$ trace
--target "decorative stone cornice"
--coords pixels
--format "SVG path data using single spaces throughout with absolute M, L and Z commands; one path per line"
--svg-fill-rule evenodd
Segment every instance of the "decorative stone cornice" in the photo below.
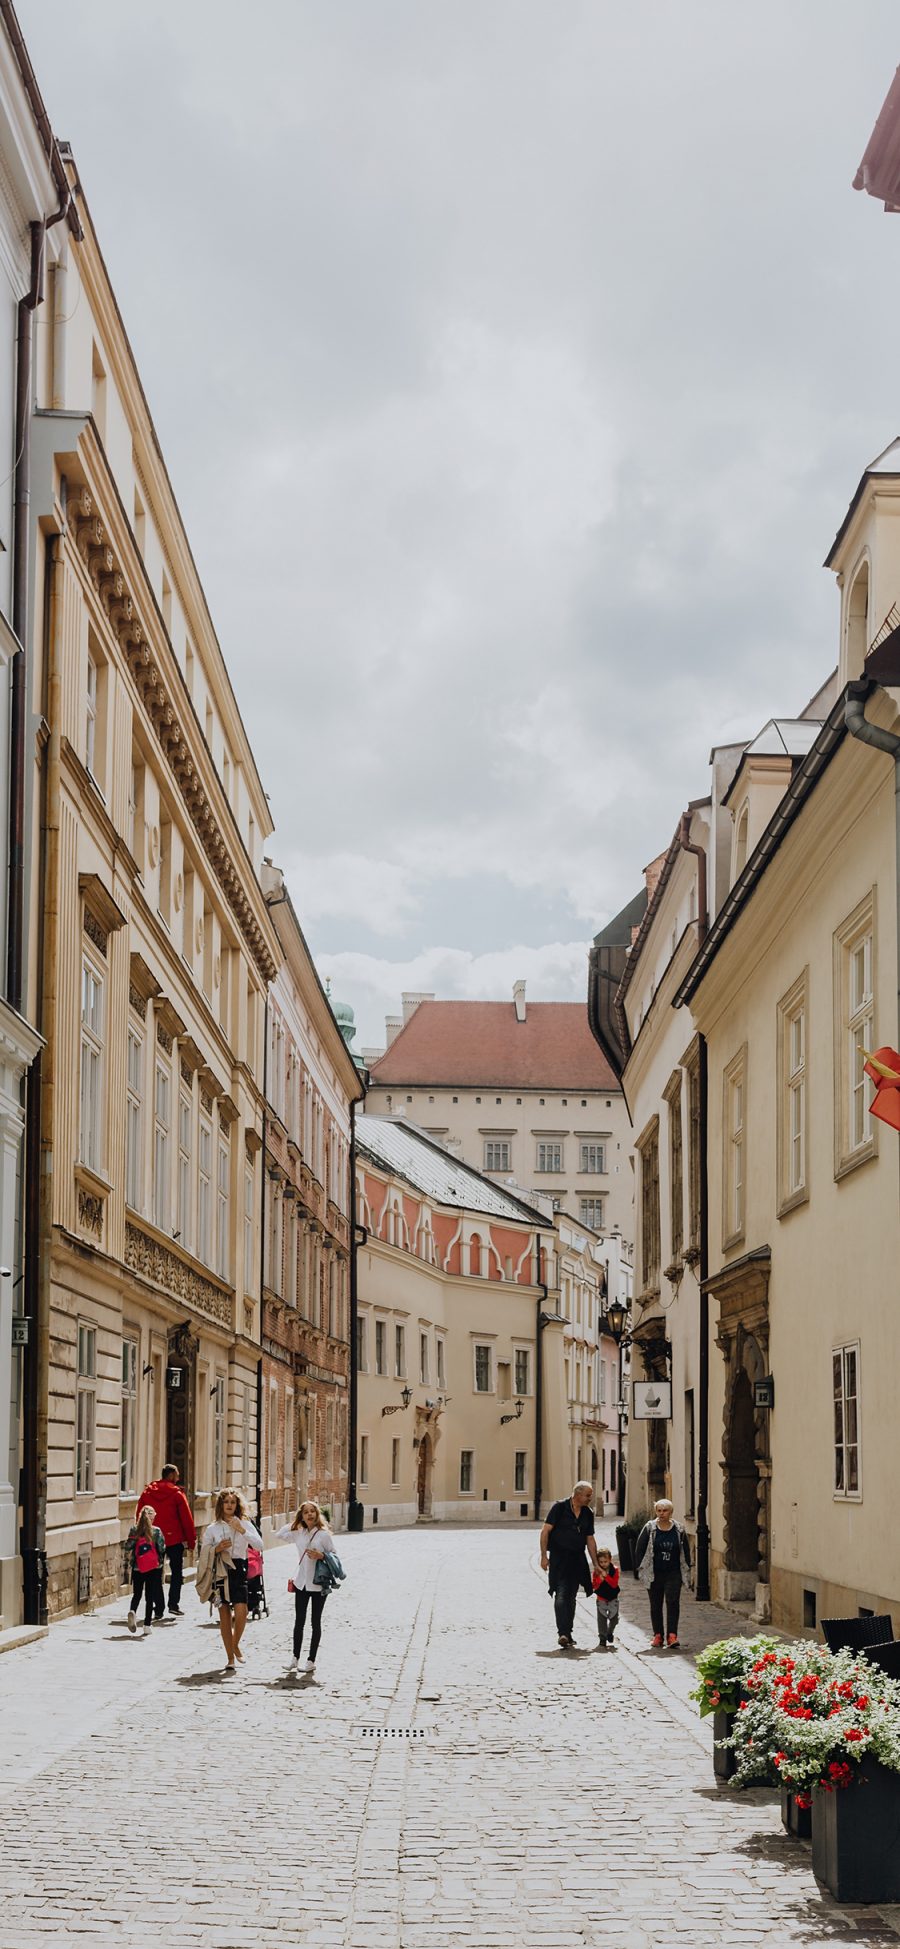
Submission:
M 125 1262 L 128 1268 L 192 1307 L 198 1312 L 228 1328 L 232 1326 L 233 1301 L 230 1292 L 207 1277 L 173 1249 L 129 1221 L 125 1223 Z
M 122 928 L 125 924 L 125 917 L 98 875 L 81 873 L 78 880 L 79 892 L 84 902 L 86 914 L 91 914 L 98 923 L 106 936 Z
M 238 869 L 195 766 L 186 737 L 124 575 L 99 517 L 94 511 L 91 493 L 85 487 L 70 500 L 68 511 L 79 554 L 110 623 L 195 830 L 256 965 L 265 981 L 273 980 L 277 968 Z

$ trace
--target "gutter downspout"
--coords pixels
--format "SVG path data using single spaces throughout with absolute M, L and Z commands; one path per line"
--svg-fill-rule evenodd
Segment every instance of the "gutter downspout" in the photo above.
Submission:
M 257 1363 L 256 1462 L 256 1497 L 257 1527 L 262 1531 L 261 1487 L 263 1442 L 262 1435 L 263 1379 L 262 1333 L 264 1310 L 266 1226 L 266 1179 L 268 1032 L 268 991 L 265 992 L 264 1007 L 263 1088 L 260 1213 L 260 1285 L 259 1310 L 260 1352 Z
M 708 1517 L 709 1491 L 709 1295 L 706 1287 L 709 1271 L 708 1180 L 708 1050 L 705 1036 L 700 1033 L 698 1056 L 699 1122 L 698 1141 L 700 1169 L 699 1200 L 700 1240 L 699 1285 L 698 1459 L 695 1589 L 696 1601 L 710 1601 L 710 1537 Z M 691 815 L 688 810 L 682 818 L 679 837 L 682 849 L 697 857 L 698 950 L 703 945 L 708 927 L 707 860 L 705 848 L 690 839 Z
M 535 1464 L 534 1519 L 538 1523 L 541 1518 L 543 1458 L 542 1424 L 544 1391 L 543 1374 L 542 1337 L 545 1322 L 543 1310 L 548 1297 L 547 1286 L 542 1280 L 542 1261 L 541 1234 L 537 1232 L 535 1239 L 536 1284 L 538 1288 L 538 1298 L 536 1304 L 536 1366 L 535 1389 Z
M 847 730 L 857 739 L 894 758 L 895 846 L 895 911 L 897 970 L 897 1005 L 898 1039 L 900 1039 L 900 737 L 871 723 L 865 716 L 865 702 L 876 687 L 871 678 L 848 683 L 845 700 L 844 719 Z
M 359 1384 L 357 1353 L 358 1331 L 358 1249 L 360 1241 L 357 1214 L 356 1110 L 359 1099 L 350 1099 L 349 1205 L 350 1235 L 349 1350 L 348 1505 L 348 1531 L 352 1533 L 362 1531 L 364 1524 L 364 1508 L 358 1499 L 358 1406 Z

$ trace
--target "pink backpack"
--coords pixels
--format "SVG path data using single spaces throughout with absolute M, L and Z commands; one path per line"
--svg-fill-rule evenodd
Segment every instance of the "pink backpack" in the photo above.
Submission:
M 247 1562 L 248 1576 L 254 1578 L 262 1576 L 263 1560 L 262 1553 L 253 1546 L 248 1544 Z
M 160 1568 L 160 1560 L 155 1542 L 142 1534 L 136 1538 L 134 1548 L 135 1569 L 145 1575 Z

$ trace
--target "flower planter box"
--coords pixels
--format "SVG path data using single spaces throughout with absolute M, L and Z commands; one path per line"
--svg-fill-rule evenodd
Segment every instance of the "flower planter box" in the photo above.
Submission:
M 783 1825 L 788 1832 L 800 1838 L 809 1839 L 812 1833 L 812 1807 L 801 1807 L 797 1805 L 796 1796 L 782 1784 L 781 1789 L 781 1816 Z
M 730 1780 L 736 1769 L 736 1756 L 733 1748 L 721 1749 L 718 1744 L 714 1744 L 713 1755 L 714 1772 L 716 1777 L 723 1780 Z M 713 1716 L 713 1733 L 715 1743 L 731 1735 L 734 1728 L 736 1714 L 717 1710 Z
M 849 1787 L 828 1794 L 818 1787 L 814 1788 L 812 1812 L 812 1863 L 814 1873 L 840 1903 L 900 1903 L 900 1776 L 868 1755 L 858 1768 L 856 1781 Z

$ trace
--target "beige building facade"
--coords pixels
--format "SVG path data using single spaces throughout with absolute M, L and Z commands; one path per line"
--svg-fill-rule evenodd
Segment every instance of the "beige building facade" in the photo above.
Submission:
M 256 1468 L 264 1003 L 279 951 L 257 877 L 268 809 L 81 189 L 82 242 L 64 241 L 39 321 L 33 482 L 34 682 L 28 705 L 40 759 L 30 809 L 30 913 L 34 1014 L 44 1039 L 41 1115 L 40 1409 L 41 1523 L 51 1615 L 61 1615 L 121 1585 L 121 1546 L 137 1493 L 167 1459 L 177 1463 L 200 1523 L 223 1481 L 252 1489 Z
M 455 1159 L 406 1121 L 367 1114 L 357 1122 L 357 1216 L 360 1227 L 357 1359 L 359 1399 L 358 1492 L 367 1528 L 423 1521 L 534 1521 L 555 1497 L 571 1488 L 571 1460 L 565 1382 L 564 1333 L 553 1222 Z
M 369 1105 L 373 1114 L 403 1114 L 499 1186 L 510 1184 L 551 1199 L 552 1205 L 597 1232 L 617 1231 L 630 1242 L 633 1212 L 627 1112 L 618 1081 L 591 1036 L 582 1005 L 566 1003 L 529 1003 L 521 981 L 509 1002 L 441 1002 L 430 995 L 404 994 L 402 1016 L 387 1020 L 389 1043 L 385 1053 L 364 1052 L 369 1062 Z
M 601 1329 L 609 1293 L 609 1270 L 601 1239 L 561 1213 L 555 1217 L 559 1309 L 565 1319 L 564 1336 L 565 1386 L 569 1425 L 569 1473 L 572 1483 L 583 1479 L 592 1483 L 597 1514 L 615 1515 L 618 1501 L 620 1458 L 619 1421 L 619 1356 L 614 1340 Z
M 351 1106 L 362 1099 L 363 1087 L 347 1042 L 317 974 L 281 872 L 265 861 L 261 881 L 283 958 L 267 999 L 267 1030 L 262 1382 L 263 1411 L 260 1502 L 264 1540 L 291 1515 L 306 1494 L 328 1507 L 335 1527 L 345 1523 L 348 1487 L 351 1205 L 350 1150 Z

